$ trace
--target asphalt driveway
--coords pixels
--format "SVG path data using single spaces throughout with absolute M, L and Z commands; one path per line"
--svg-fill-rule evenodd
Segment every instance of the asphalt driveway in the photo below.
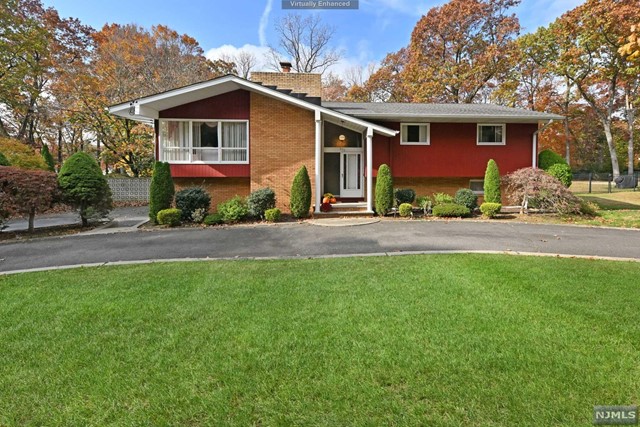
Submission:
M 348 227 L 322 227 L 307 223 L 259 225 L 244 225 L 227 227 L 140 231 L 124 233 L 66 236 L 0 244 L 0 268 L 1 272 L 48 267 L 126 261 L 201 258 L 306 257 L 336 255 L 412 252 L 469 251 L 505 251 L 640 259 L 640 230 L 634 230 L 493 222 L 453 221 L 384 221 L 373 224 Z

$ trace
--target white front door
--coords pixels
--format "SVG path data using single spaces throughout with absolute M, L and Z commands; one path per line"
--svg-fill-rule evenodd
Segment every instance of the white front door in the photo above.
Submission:
M 354 198 L 363 197 L 363 154 L 361 150 L 356 151 L 352 151 L 348 149 L 342 149 L 340 152 L 340 197 Z

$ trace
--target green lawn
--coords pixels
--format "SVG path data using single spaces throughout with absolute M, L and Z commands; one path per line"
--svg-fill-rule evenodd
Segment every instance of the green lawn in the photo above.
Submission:
M 95 426 L 177 425 L 342 426 L 416 425 L 437 426 L 590 426 L 595 404 L 637 404 L 640 400 L 640 267 L 639 263 L 489 255 L 434 255 L 416 256 L 277 261 L 240 261 L 160 264 L 44 272 L 0 277 L 0 425 Z

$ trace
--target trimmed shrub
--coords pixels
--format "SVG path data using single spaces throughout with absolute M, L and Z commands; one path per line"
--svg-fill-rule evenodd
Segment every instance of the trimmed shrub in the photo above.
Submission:
M 161 225 L 167 225 L 171 227 L 175 226 L 180 225 L 180 221 L 182 216 L 182 210 L 175 208 L 168 208 L 170 209 L 165 209 L 158 212 L 157 217 L 157 223 Z
M 271 208 L 273 209 L 267 209 L 264 214 L 265 219 L 269 222 L 277 222 L 279 221 L 281 217 L 281 213 L 280 209 L 276 208 Z
M 384 216 L 393 206 L 394 199 L 393 188 L 393 180 L 389 166 L 383 163 L 379 168 L 376 180 L 375 193 L 375 210 L 379 216 Z
M 403 203 L 399 205 L 398 211 L 400 216 L 403 217 L 407 217 L 412 216 L 412 208 L 413 208 L 411 203 Z
M 194 187 L 192 188 L 188 188 L 178 191 L 175 195 L 175 201 L 176 207 L 182 211 L 182 221 L 191 221 L 194 212 L 198 209 L 203 209 L 205 213 L 209 210 L 211 202 L 211 197 L 202 187 Z
M 234 223 L 242 220 L 246 218 L 248 214 L 248 209 L 245 201 L 239 196 L 235 196 L 235 197 L 218 205 L 217 209 L 222 218 L 225 223 Z
M 174 184 L 171 175 L 170 167 L 169 163 L 157 161 L 154 165 L 153 173 L 150 188 L 149 213 L 149 217 L 154 224 L 157 224 L 157 213 L 161 210 L 170 208 L 173 202 L 175 190 Z
M 489 159 L 485 172 L 484 183 L 483 190 L 484 188 L 484 202 L 495 203 L 501 203 L 501 189 L 500 187 L 501 181 L 499 169 L 497 163 L 493 159 Z
M 480 209 L 480 210 L 485 217 L 489 218 L 493 218 L 498 214 L 499 214 L 502 206 L 500 203 L 486 202 L 481 204 Z
M 61 168 L 58 176 L 58 180 L 64 201 L 78 209 L 80 214 L 83 226 L 87 226 L 89 217 L 93 214 L 104 216 L 111 210 L 112 206 L 111 191 L 105 178 L 98 164 L 94 158 L 86 153 L 79 152 L 74 154 L 65 161 Z
M 394 192 L 395 201 L 397 206 L 406 203 L 412 204 L 416 197 L 416 193 L 413 189 L 407 188 L 409 189 L 395 189 Z
M 263 218 L 266 210 L 274 208 L 276 203 L 276 197 L 275 192 L 269 187 L 253 191 L 247 198 L 247 204 L 249 216 L 255 218 Z
M 10 166 L 10 162 L 9 161 L 4 155 L 5 154 L 0 153 L 0 166 Z
M 433 199 L 434 197 L 434 205 L 449 204 L 453 203 L 454 198 L 450 195 L 445 193 L 435 193 Z
M 560 181 L 565 187 L 570 188 L 572 181 L 572 172 L 570 167 L 565 163 L 556 163 L 549 167 L 546 171 L 548 174 L 554 177 Z
M 291 186 L 290 207 L 292 215 L 297 218 L 302 218 L 308 216 L 311 203 L 311 182 L 307 171 L 306 166 L 302 166 L 298 171 L 295 176 Z
M 470 210 L 465 206 L 453 203 L 443 203 L 445 204 L 440 204 L 433 207 L 433 215 L 439 217 L 466 217 L 470 215 Z
M 454 203 L 465 206 L 472 212 L 477 206 L 477 202 L 478 198 L 476 194 L 471 190 L 467 188 L 462 188 L 456 191 L 454 198 Z
M 560 155 L 549 149 L 541 151 L 538 155 L 538 167 L 546 171 L 555 164 L 567 164 L 566 160 Z
M 55 170 L 55 162 L 46 144 L 43 144 L 41 151 L 41 155 L 46 164 L 47 164 L 48 170 L 54 172 Z
M 30 146 L 16 139 L 0 137 L 0 152 L 2 152 L 10 164 L 12 166 L 24 169 L 35 169 L 48 170 L 48 167 L 41 155 Z
M 216 225 L 223 224 L 224 220 L 221 214 L 219 213 L 213 213 L 215 214 L 210 214 L 205 217 L 203 223 L 206 225 Z

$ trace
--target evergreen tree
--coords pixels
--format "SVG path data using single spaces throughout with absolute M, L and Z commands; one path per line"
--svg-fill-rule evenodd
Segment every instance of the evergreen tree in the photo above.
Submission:
M 159 211 L 170 208 L 173 202 L 175 191 L 173 180 L 171 174 L 169 163 L 157 161 L 154 165 L 153 175 L 150 188 L 149 211 L 149 218 L 153 224 L 157 224 L 157 215 Z
M 501 182 L 500 175 L 497 163 L 491 158 L 488 162 L 485 173 L 484 184 L 484 202 L 493 203 L 501 203 L 501 191 L 500 184 Z
M 302 166 L 295 175 L 292 185 L 291 190 L 290 207 L 292 215 L 297 218 L 302 218 L 308 216 L 311 203 L 311 182 L 307 171 L 306 166 Z
M 375 208 L 378 215 L 383 216 L 393 207 L 394 198 L 393 185 L 393 180 L 389 166 L 383 163 L 378 170 L 375 189 Z

